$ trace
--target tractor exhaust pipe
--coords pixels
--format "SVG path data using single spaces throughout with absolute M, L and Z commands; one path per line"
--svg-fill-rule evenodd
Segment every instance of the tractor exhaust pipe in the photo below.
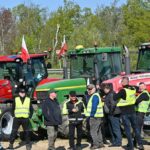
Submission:
M 123 46 L 125 59 L 125 71 L 127 75 L 130 74 L 130 57 L 128 48 L 124 45 Z

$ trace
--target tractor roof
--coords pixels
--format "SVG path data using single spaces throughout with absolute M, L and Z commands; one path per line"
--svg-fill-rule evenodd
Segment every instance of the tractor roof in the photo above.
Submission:
M 90 53 L 88 54 L 102 53 L 117 52 L 121 52 L 122 50 L 122 48 L 120 47 L 99 47 L 101 48 L 97 47 L 99 48 L 82 48 L 71 50 L 68 51 L 68 54 L 87 54 Z
M 8 55 L 4 56 L 0 56 L 0 62 L 12 62 L 16 60 L 16 58 L 21 58 L 21 55 Z M 30 58 L 36 58 L 46 56 L 46 54 L 30 54 Z

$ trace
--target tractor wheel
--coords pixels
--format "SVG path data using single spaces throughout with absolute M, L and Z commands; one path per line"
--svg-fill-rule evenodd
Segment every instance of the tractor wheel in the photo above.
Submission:
M 59 124 L 58 131 L 58 132 L 61 137 L 66 137 L 64 138 L 68 137 L 69 133 L 69 125 L 68 116 L 63 116 L 62 120 L 62 124 L 60 126 Z
M 11 114 L 11 110 L 12 109 L 8 108 L 4 110 L 3 110 L 1 115 L 0 116 L 0 121 L 1 131 L 2 139 L 4 140 L 8 140 L 12 131 L 13 121 L 12 112 Z

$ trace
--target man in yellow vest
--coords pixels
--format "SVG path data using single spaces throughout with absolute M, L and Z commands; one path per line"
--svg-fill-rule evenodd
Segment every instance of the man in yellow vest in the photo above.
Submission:
M 144 118 L 146 112 L 147 112 L 150 105 L 150 97 L 149 93 L 146 89 L 146 86 L 144 82 L 140 82 L 142 83 L 139 83 L 139 89 L 140 93 L 136 98 L 136 102 L 137 108 L 136 106 L 137 115 L 138 127 L 140 131 L 140 135 L 141 134 L 141 130 L 143 126 Z
M 93 84 L 89 84 L 87 87 L 88 95 L 90 96 L 87 104 L 87 109 L 86 116 L 89 117 L 90 131 L 90 133 L 92 138 L 93 144 L 92 142 L 91 148 L 92 150 L 102 148 L 100 147 L 104 147 L 103 142 L 101 130 L 102 118 L 104 116 L 103 112 L 103 108 L 101 99 L 99 95 L 100 94 L 96 92 L 96 88 Z
M 138 130 L 137 121 L 135 110 L 135 106 L 136 96 L 135 98 L 136 90 L 134 86 L 129 85 L 129 78 L 127 77 L 123 77 L 121 82 L 123 87 L 114 97 L 114 100 L 118 101 L 117 106 L 121 109 L 121 113 L 122 121 L 124 126 L 125 132 L 128 142 L 127 146 L 127 150 L 134 150 L 134 146 L 132 138 L 132 134 L 130 128 L 132 127 L 133 130 L 135 135 L 136 141 L 138 142 L 139 148 L 140 150 L 144 150 L 144 149 L 141 138 L 139 128 Z
M 16 96 L 12 105 L 12 113 L 14 116 L 13 126 L 12 131 L 10 138 L 10 144 L 8 148 L 6 148 L 12 150 L 13 148 L 13 144 L 15 140 L 17 133 L 18 130 L 19 128 L 21 124 L 25 133 L 26 148 L 27 150 L 31 150 L 30 140 L 29 131 L 29 117 L 31 117 L 33 110 L 31 103 L 31 102 L 30 98 L 26 96 L 26 92 L 24 88 L 22 86 L 19 90 L 19 95 L 17 97 Z

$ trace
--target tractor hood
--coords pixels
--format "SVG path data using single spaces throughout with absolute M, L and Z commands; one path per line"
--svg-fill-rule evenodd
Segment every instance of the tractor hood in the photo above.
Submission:
M 147 86 L 147 89 L 150 93 L 150 73 L 140 73 L 142 74 L 137 74 L 125 75 L 129 77 L 129 82 L 130 80 L 129 84 L 132 85 L 138 86 L 140 82 L 144 82 Z M 122 88 L 121 81 L 123 76 L 117 76 L 119 77 L 115 77 L 115 78 L 104 81 L 103 83 L 112 83 L 114 91 L 117 92 Z
M 41 85 L 50 83 L 56 81 L 61 80 L 63 79 L 57 78 L 48 78 L 41 80 L 38 85 L 39 87 Z
M 84 95 L 84 93 L 86 90 L 86 80 L 83 78 L 79 78 L 77 79 L 66 79 L 52 82 L 43 84 L 44 85 L 40 85 L 36 88 L 37 98 L 39 100 L 43 100 L 47 98 L 48 96 L 48 91 L 51 89 L 55 89 L 57 92 L 57 97 L 60 102 L 65 101 L 63 100 L 67 98 L 66 97 L 69 93 L 69 91 L 74 90 L 76 91 L 79 96 L 82 95 Z

